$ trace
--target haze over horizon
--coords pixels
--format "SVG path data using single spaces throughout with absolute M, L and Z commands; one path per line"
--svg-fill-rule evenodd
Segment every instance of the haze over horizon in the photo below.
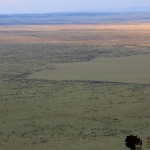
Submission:
M 56 0 L 44 0 L 40 1 L 34 0 L 4 0 L 6 1 L 2 1 L 0 7 L 0 14 L 18 14 L 37 13 L 42 13 L 61 12 L 89 12 L 108 11 L 150 11 L 150 1 L 146 0 L 132 0 L 134 1 L 128 0 L 121 0 L 123 1 L 115 0 L 117 1 L 109 0 L 102 1 L 100 0 L 88 0 L 90 1 L 85 0 L 79 1 L 81 0 L 60 0 L 62 1 Z

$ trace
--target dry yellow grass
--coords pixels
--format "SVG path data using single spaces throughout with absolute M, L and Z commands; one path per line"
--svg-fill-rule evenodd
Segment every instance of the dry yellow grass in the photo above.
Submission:
M 0 26 L 0 31 L 51 31 L 56 30 L 54 31 L 63 30 L 68 30 L 85 29 L 91 29 L 102 30 L 106 29 L 113 30 L 111 29 L 124 30 L 150 30 L 150 24 L 148 23 L 145 23 L 141 24 L 119 24 L 121 25 L 116 24 L 110 25 L 112 24 L 100 25 L 102 24 L 84 25 L 26 25 L 18 26 L 20 25 L 16 26 Z
M 101 25 L 38 25 L 16 26 L 0 26 L 0 41 L 5 42 L 29 42 L 54 43 L 58 43 L 62 42 L 63 43 L 70 42 L 79 44 L 110 45 L 114 45 L 135 46 L 150 46 L 150 24 L 129 24 L 103 25 L 99 24 Z M 23 34 L 27 32 L 29 33 L 27 34 Z

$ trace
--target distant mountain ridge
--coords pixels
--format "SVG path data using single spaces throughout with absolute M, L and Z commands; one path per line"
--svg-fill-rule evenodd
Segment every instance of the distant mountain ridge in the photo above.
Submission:
M 78 12 L 54 13 L 50 13 L 32 14 L 24 14 L 0 15 L 0 25 L 26 25 L 45 24 L 89 24 L 108 23 L 125 23 L 133 21 L 134 22 L 150 22 L 150 11 L 133 12 L 129 11 L 127 12 Z

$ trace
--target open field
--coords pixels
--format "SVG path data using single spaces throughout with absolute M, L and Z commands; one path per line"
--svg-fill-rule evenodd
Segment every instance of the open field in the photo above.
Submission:
M 149 109 L 150 89 L 150 24 L 133 24 L 119 25 L 67 25 L 17 26 L 0 26 L 0 113 L 0 149 L 5 150 L 63 150 L 97 150 L 101 149 L 106 150 L 110 149 L 115 150 L 117 149 L 122 150 L 127 149 L 124 144 L 125 137 L 130 134 L 137 134 L 143 139 L 143 149 L 146 149 L 146 138 L 150 136 L 150 113 Z
M 98 25 L 45 25 L 37 26 L 39 25 L 17 26 L 0 26 L 0 41 L 7 42 L 7 41 L 11 42 L 28 43 L 48 43 L 53 44 L 51 43 L 61 44 L 59 43 L 66 44 L 79 44 L 81 45 L 86 44 L 90 45 L 111 46 L 115 45 L 124 46 L 134 46 L 132 47 L 141 46 L 150 46 L 150 42 L 149 44 L 150 38 L 150 26 L 149 22 L 144 24 L 125 24 L 117 25 L 119 24 L 110 25 L 112 24 Z
M 150 63 L 150 55 L 146 55 L 148 56 L 139 56 L 112 58 L 98 58 L 94 60 L 89 62 L 69 63 L 59 64 L 55 66 L 55 69 L 44 69 L 38 72 L 33 73 L 30 77 L 30 78 L 55 80 L 97 80 L 113 82 L 119 82 L 149 84 L 150 82 L 150 68 L 146 65 Z

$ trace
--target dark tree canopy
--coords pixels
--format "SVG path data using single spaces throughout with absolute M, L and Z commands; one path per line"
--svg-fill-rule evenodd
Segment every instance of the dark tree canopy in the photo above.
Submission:
M 141 147 L 142 143 L 142 141 L 139 137 L 132 135 L 128 136 L 127 136 L 125 140 L 125 142 L 126 146 L 132 150 L 135 150 L 136 149 L 136 145 L 137 146 Z

